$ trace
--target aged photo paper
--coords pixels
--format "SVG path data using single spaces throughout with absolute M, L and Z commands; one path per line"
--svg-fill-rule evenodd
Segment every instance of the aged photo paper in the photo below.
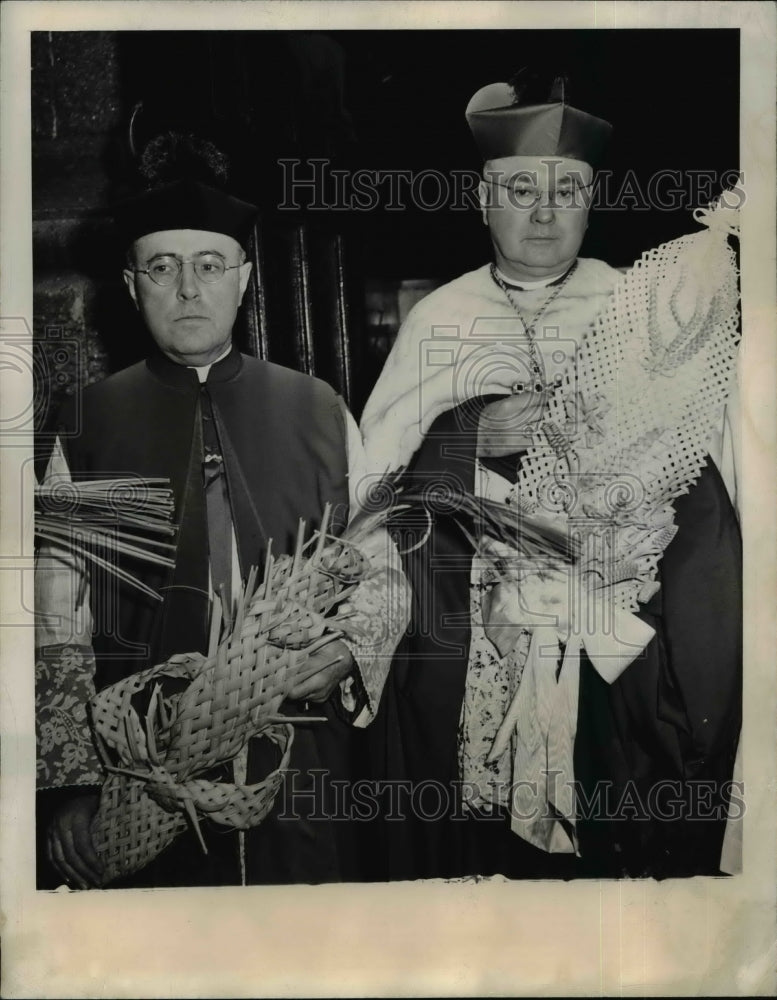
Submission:
M 777 10 L 768 2 L 424 2 L 303 2 L 296 0 L 109 2 L 12 2 L 0 9 L 0 636 L 2 769 L 0 773 L 0 905 L 3 951 L 1 992 L 4 997 L 513 996 L 773 996 L 777 987 L 777 674 L 774 651 L 777 610 L 777 291 L 775 287 Z M 78 892 L 35 889 L 35 754 L 33 613 L 33 319 L 30 38 L 32 32 L 139 31 L 469 31 L 475 45 L 478 31 L 674 30 L 737 29 L 740 34 L 740 81 L 727 65 L 712 65 L 704 44 L 690 45 L 682 57 L 698 71 L 698 91 L 678 94 L 675 108 L 658 110 L 644 128 L 660 130 L 662 114 L 685 116 L 692 131 L 695 106 L 706 102 L 704 81 L 721 74 L 739 94 L 739 148 L 745 195 L 741 210 L 741 511 L 744 553 L 744 709 L 741 750 L 744 796 L 742 872 L 725 878 L 541 881 L 478 880 Z M 656 50 L 653 72 L 670 75 L 673 69 Z

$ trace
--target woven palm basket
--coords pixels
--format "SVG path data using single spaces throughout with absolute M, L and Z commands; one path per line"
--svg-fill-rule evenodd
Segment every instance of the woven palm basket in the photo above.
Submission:
M 93 825 L 93 840 L 104 866 L 106 884 L 145 866 L 191 823 L 207 851 L 199 826 L 200 815 L 231 828 L 246 829 L 259 824 L 270 812 L 288 764 L 294 729 L 278 712 L 289 692 L 305 677 L 308 653 L 336 638 L 360 639 L 360 630 L 342 605 L 369 573 L 369 563 L 359 548 L 376 528 L 383 528 L 402 510 L 421 508 L 453 517 L 475 545 L 474 523 L 497 539 L 508 540 L 526 554 L 551 553 L 568 558 L 567 540 L 553 529 L 501 504 L 492 504 L 453 489 L 433 490 L 424 495 L 396 495 L 389 483 L 374 491 L 375 506 L 367 505 L 339 538 L 327 534 L 330 512 L 326 507 L 320 530 L 304 543 L 305 525 L 301 521 L 294 556 L 268 557 L 261 583 L 256 587 L 256 571 L 251 572 L 234 619 L 218 642 L 218 615 L 212 628 L 211 655 L 184 654 L 125 679 L 100 692 L 91 702 L 92 723 L 108 774 Z M 206 774 L 236 756 L 253 736 L 274 740 L 283 755 L 278 768 L 258 783 L 248 786 L 212 780 Z
M 294 729 L 278 714 L 282 702 L 304 673 L 308 652 L 332 639 L 350 633 L 346 615 L 338 619 L 337 610 L 365 575 L 368 566 L 355 543 L 326 534 L 327 510 L 321 529 L 304 545 L 302 521 L 295 556 L 268 557 L 263 579 L 257 588 L 255 570 L 250 576 L 233 623 L 210 656 L 185 654 L 125 679 L 101 691 L 91 702 L 93 724 L 108 774 L 93 825 L 94 843 L 105 869 L 104 884 L 146 866 L 191 823 L 200 835 L 198 817 L 204 815 L 225 826 L 244 830 L 261 822 L 268 814 L 281 785 L 283 771 L 288 765 Z M 273 740 L 283 752 L 279 767 L 259 783 L 248 786 L 215 781 L 201 776 L 236 756 L 251 737 L 260 736 Z

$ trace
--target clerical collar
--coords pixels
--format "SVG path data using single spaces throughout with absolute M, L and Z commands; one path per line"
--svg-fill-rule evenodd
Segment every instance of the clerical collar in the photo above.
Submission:
M 529 291 L 557 285 L 563 282 L 574 264 L 561 274 L 555 277 L 545 278 L 533 281 L 526 280 L 521 282 L 517 282 L 506 275 L 495 265 L 496 272 L 504 283 L 512 289 L 520 291 Z
M 215 361 L 203 366 L 187 366 L 196 372 L 199 382 L 202 384 L 206 382 L 211 368 L 214 364 L 217 364 L 225 358 L 232 350 L 232 345 L 231 342 L 222 353 Z
M 180 387 L 198 387 L 200 383 L 196 368 L 180 365 L 170 360 L 160 350 L 154 350 L 147 359 L 146 364 L 150 372 L 167 384 Z M 203 366 L 209 369 L 206 375 L 208 383 L 225 382 L 233 378 L 240 372 L 243 363 L 241 353 L 232 345 L 222 358 L 208 366 Z

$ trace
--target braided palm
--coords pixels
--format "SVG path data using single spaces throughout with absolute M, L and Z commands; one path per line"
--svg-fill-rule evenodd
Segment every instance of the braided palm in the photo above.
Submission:
M 569 558 L 568 540 L 541 520 L 453 489 L 399 497 L 390 487 L 373 510 L 363 509 L 339 539 L 326 533 L 330 512 L 327 506 L 320 530 L 304 545 L 304 521 L 300 525 L 295 555 L 268 558 L 261 584 L 256 588 L 256 573 L 252 570 L 234 619 L 208 657 L 187 653 L 125 679 L 100 692 L 91 702 L 93 724 L 108 773 L 93 826 L 93 839 L 105 869 L 105 883 L 144 867 L 191 822 L 206 852 L 198 818 L 204 814 L 220 824 L 239 829 L 255 826 L 268 815 L 288 765 L 294 728 L 278 714 L 282 703 L 304 673 L 310 651 L 340 636 L 357 640 L 359 629 L 342 607 L 370 570 L 359 545 L 403 510 L 419 507 L 452 517 L 475 547 L 482 532 L 509 543 L 527 555 Z M 208 772 L 235 757 L 253 736 L 273 739 L 283 754 L 278 768 L 257 784 L 246 786 L 208 779 Z
M 267 815 L 279 790 L 293 740 L 293 728 L 278 715 L 281 704 L 296 682 L 311 647 L 349 632 L 347 617 L 338 622 L 337 609 L 364 576 L 367 566 L 357 547 L 348 540 L 327 535 L 328 509 L 321 527 L 305 546 L 301 544 L 303 523 L 295 556 L 269 557 L 261 584 L 255 590 L 256 574 L 252 572 L 239 605 L 235 621 L 212 655 L 184 654 L 105 688 L 91 701 L 93 723 L 109 774 L 104 784 L 100 804 L 93 823 L 93 839 L 104 866 L 106 883 L 144 867 L 185 828 L 188 819 L 199 833 L 198 815 L 206 815 L 219 823 L 242 830 L 255 825 Z M 260 735 L 275 741 L 282 751 L 280 766 L 260 783 L 248 786 L 225 783 L 201 776 L 234 757 L 251 737 Z

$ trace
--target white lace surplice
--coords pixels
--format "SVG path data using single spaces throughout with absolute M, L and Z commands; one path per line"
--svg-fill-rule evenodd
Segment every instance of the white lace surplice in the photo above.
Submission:
M 584 544 L 597 545 L 597 524 L 611 531 L 608 569 L 614 572 L 598 592 L 586 591 L 579 621 L 595 616 L 593 634 L 573 623 L 563 658 L 552 628 L 534 628 L 531 641 L 521 634 L 512 653 L 502 661 L 482 628 L 482 569 L 474 560 L 471 581 L 472 638 L 460 729 L 459 758 L 466 799 L 475 807 L 509 807 L 513 831 L 547 852 L 576 852 L 573 758 L 579 677 L 579 648 L 584 645 L 592 664 L 610 684 L 648 642 L 653 631 L 632 614 L 655 589 L 658 561 L 674 532 L 672 500 L 690 489 L 709 454 L 720 469 L 732 500 L 736 496 L 730 413 L 735 410 L 735 362 L 738 337 L 735 265 L 723 234 L 711 230 L 677 240 L 645 255 L 619 285 L 608 306 L 580 346 L 575 365 L 548 403 L 542 428 L 555 433 L 531 447 L 521 464 L 516 487 L 479 465 L 475 491 L 491 500 L 514 502 L 529 514 L 548 510 L 547 483 L 558 482 L 558 527 L 565 527 L 569 506 L 588 520 Z M 507 711 L 513 720 L 510 744 L 492 764 L 487 761 L 496 740 Z M 629 496 L 631 482 L 639 487 Z

